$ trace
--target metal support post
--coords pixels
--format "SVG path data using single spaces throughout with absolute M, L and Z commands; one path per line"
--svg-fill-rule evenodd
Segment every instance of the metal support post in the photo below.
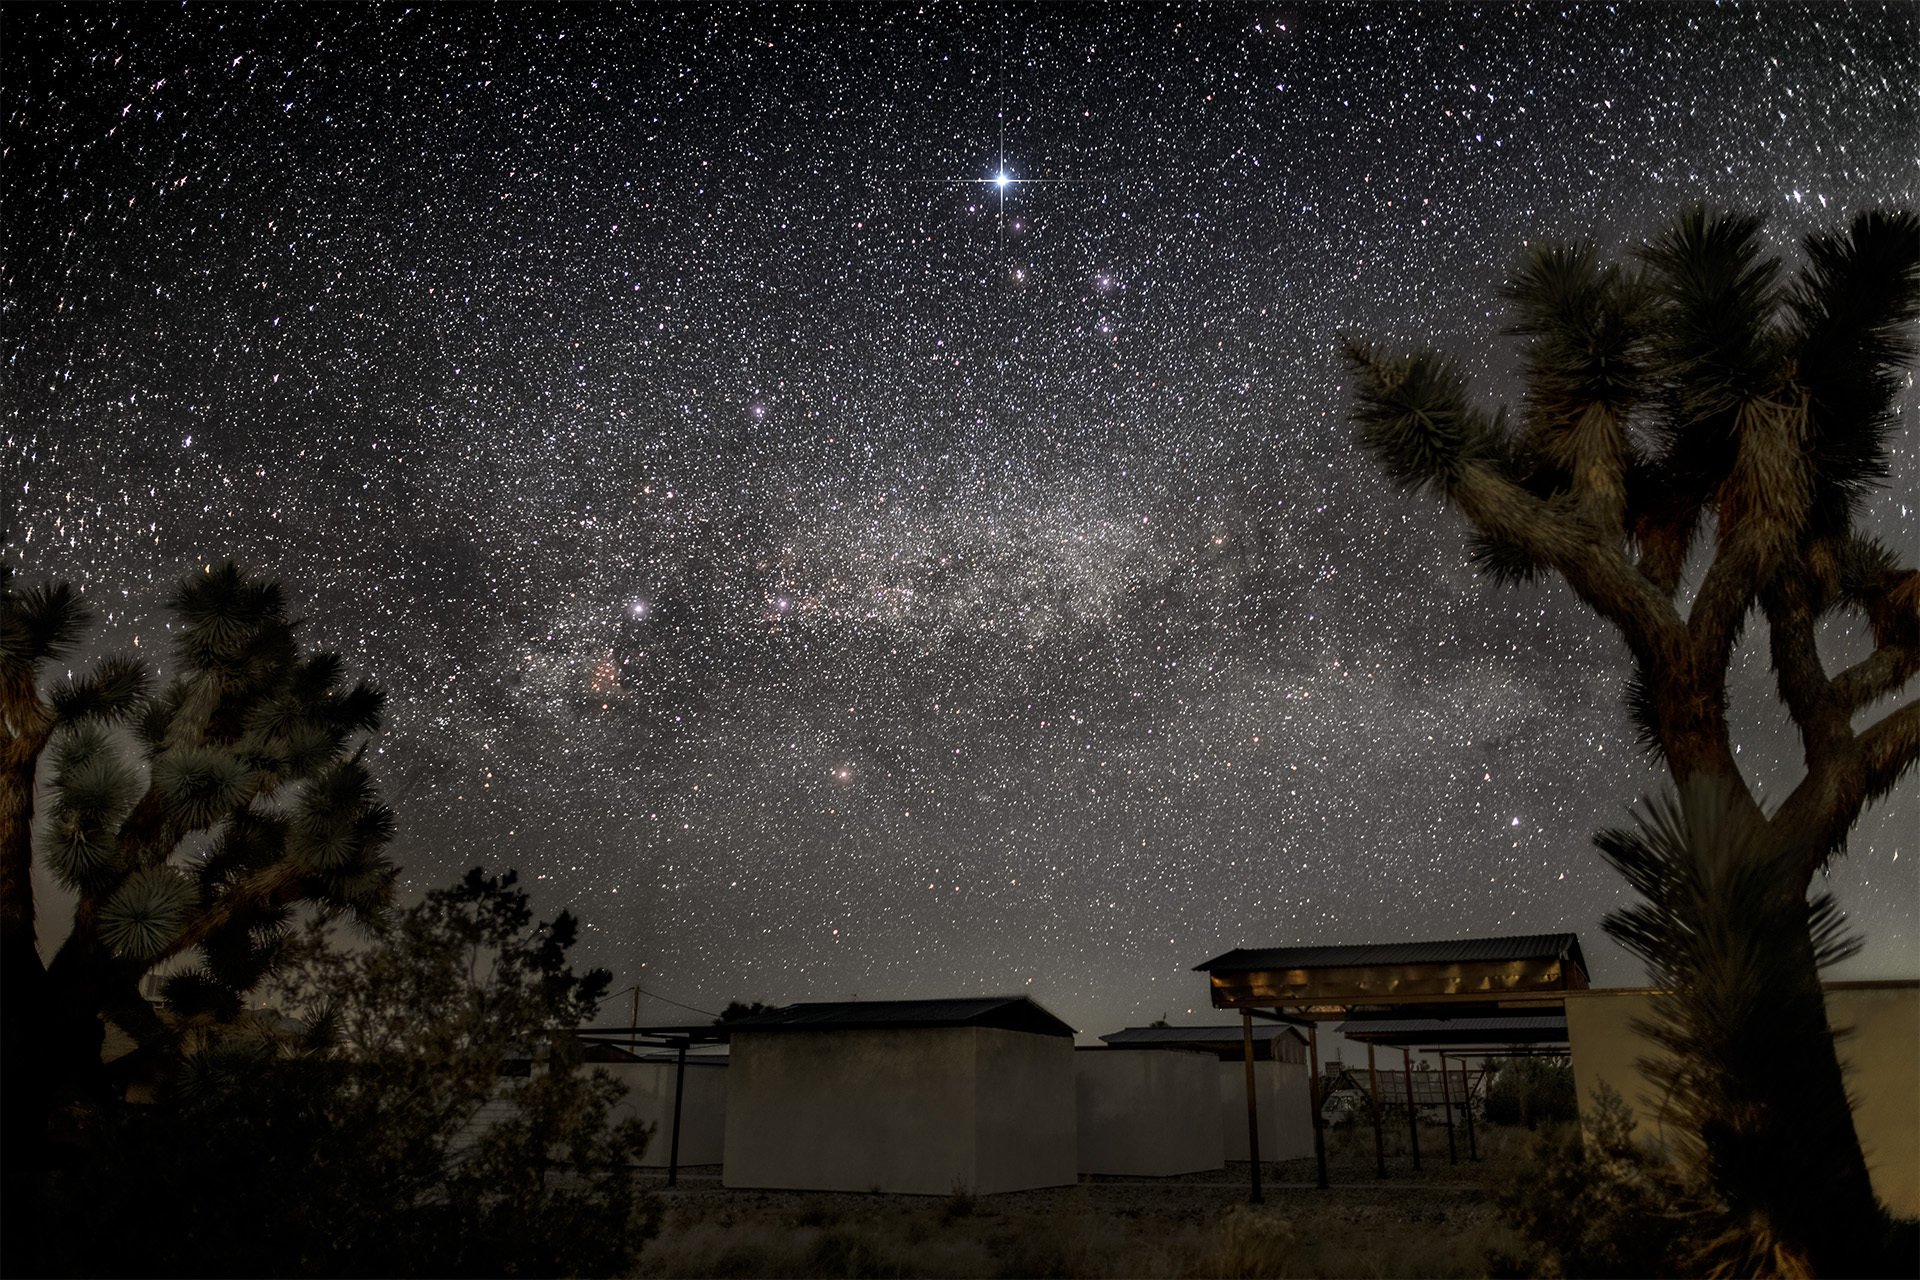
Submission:
M 1453 1109 L 1449 1076 L 1445 1054 L 1439 1054 L 1439 1073 L 1442 1085 L 1445 1121 L 1447 1134 L 1449 1165 L 1457 1165 L 1457 1153 L 1454 1130 Z
M 1249 1204 L 1263 1204 L 1261 1176 L 1254 1048 L 1251 1013 L 1243 1009 L 1243 1039 L 1246 1101 L 1250 1163 L 1250 1181 Z
M 1410 1050 L 1402 1046 L 1404 1079 L 1409 1121 L 1412 1168 L 1419 1172 L 1422 1168 L 1418 1126 L 1418 1115 L 1412 1078 Z
M 1376 1175 L 1383 1180 L 1387 1175 L 1384 1153 L 1384 1144 L 1375 1057 L 1375 1045 L 1370 1039 L 1367 1044 L 1369 1087 L 1369 1102 L 1376 1154 Z
M 1464 1059 L 1461 1061 L 1463 1094 L 1463 1108 L 1470 1161 L 1479 1162 L 1472 1106 L 1472 1085 L 1468 1067 Z
M 1329 1187 L 1326 1151 L 1324 1136 L 1317 1045 L 1317 1022 L 1309 1022 L 1309 1049 L 1310 1067 L 1309 1094 L 1312 1111 L 1311 1117 L 1316 1163 L 1317 1185 L 1321 1190 Z
M 684 1039 L 679 1044 L 677 1057 L 667 1186 L 677 1185 L 681 1128 L 684 1077 L 688 1047 L 688 1041 Z

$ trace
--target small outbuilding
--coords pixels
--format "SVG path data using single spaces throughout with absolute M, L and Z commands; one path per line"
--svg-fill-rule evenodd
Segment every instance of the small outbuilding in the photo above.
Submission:
M 1314 1154 L 1306 1035 L 1297 1025 L 1268 1023 L 1245 1027 L 1237 1025 L 1129 1028 L 1100 1038 L 1112 1048 L 1201 1054 L 1209 1058 L 1213 1084 L 1206 1097 L 1220 1135 L 1223 1161 L 1249 1160 L 1246 1057 L 1250 1040 L 1262 1161 L 1304 1158 Z
M 1089 1048 L 1080 1050 L 1074 1056 L 1080 1173 L 1156 1177 L 1224 1168 L 1219 1111 L 1219 1062 L 1213 1054 L 1192 1052 L 1131 1052 Z
M 959 999 L 795 1004 L 730 1023 L 723 1181 L 729 1187 L 947 1194 L 959 1188 L 981 1194 L 1075 1184 L 1077 1176 L 1073 1029 L 1025 996 Z

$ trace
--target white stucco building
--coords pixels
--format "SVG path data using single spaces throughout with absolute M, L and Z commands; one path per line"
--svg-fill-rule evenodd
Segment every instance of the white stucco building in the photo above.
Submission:
M 1308 1157 L 1314 1154 L 1306 1038 L 1296 1026 L 1265 1022 L 1253 1024 L 1254 1083 L 1262 1162 Z M 1100 1038 L 1115 1049 L 1197 1052 L 1212 1057 L 1215 1085 L 1210 1097 L 1225 1161 L 1249 1160 L 1245 1046 L 1248 1031 L 1240 1025 L 1129 1028 Z
M 1077 1180 L 1073 1029 L 1024 996 L 963 999 L 798 1004 L 730 1023 L 723 1181 L 727 1187 L 875 1191 L 944 1195 L 961 1188 L 980 1194 L 1074 1184 Z
M 1156 1052 L 1082 1048 L 1075 1055 L 1079 1168 L 1081 1173 L 1157 1177 L 1224 1168 L 1223 1136 L 1219 1121 L 1219 1063 L 1215 1054 L 1190 1051 Z

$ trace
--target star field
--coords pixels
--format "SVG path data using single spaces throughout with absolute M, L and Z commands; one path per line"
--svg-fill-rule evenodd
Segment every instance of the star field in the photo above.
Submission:
M 283 577 L 311 633 L 393 694 L 377 772 L 401 822 L 393 853 L 418 891 L 480 862 L 520 867 L 546 910 L 576 909 L 594 961 L 684 1004 L 1028 991 L 1087 1031 L 1202 1007 L 1195 963 L 1232 946 L 1577 929 L 1603 981 L 1639 980 L 1596 923 L 1625 893 L 1588 841 L 1659 780 L 1625 724 L 1623 649 L 1559 586 L 1500 591 L 1472 576 L 1454 517 L 1391 491 L 1350 445 L 1336 340 L 1356 332 L 1457 350 L 1490 400 L 1515 392 L 1496 288 L 1528 238 L 1639 242 L 1693 200 L 1765 211 L 1781 245 L 1920 188 L 1920 24 L 1912 7 L 1846 6 L 1273 6 L 1102 12 L 1041 8 L 74 7 L 0 12 L 7 556 L 23 573 L 74 578 L 102 617 L 94 647 L 165 654 L 159 604 L 182 572 L 226 556 Z M 1868 941 L 1852 975 L 1920 972 L 1920 816 L 1911 784 L 1863 819 L 1831 885 Z M 1762 637 L 1748 636 L 1734 697 L 1742 757 L 1777 797 L 1794 779 L 1794 738 L 1771 698 Z M 1909 428 L 1870 522 L 1911 564 L 1919 457 Z

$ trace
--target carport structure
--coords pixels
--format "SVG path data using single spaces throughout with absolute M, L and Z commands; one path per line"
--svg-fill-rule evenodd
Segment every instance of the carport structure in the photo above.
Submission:
M 1235 949 L 1195 967 L 1208 975 L 1213 1007 L 1240 1010 L 1247 1063 L 1251 1202 L 1261 1203 L 1257 1105 L 1252 1085 L 1253 1018 L 1307 1022 L 1310 1094 L 1318 1186 L 1328 1186 L 1317 1029 L 1321 1021 L 1345 1024 L 1443 1021 L 1455 1025 L 1445 1033 L 1430 1029 L 1417 1035 L 1487 1035 L 1495 1020 L 1511 1023 L 1504 1044 L 1549 1043 L 1539 1038 L 1556 1034 L 1565 1043 L 1564 994 L 1588 988 L 1588 971 L 1575 934 L 1565 933 L 1434 941 Z M 1368 1044 L 1370 1091 L 1379 1171 L 1385 1173 L 1374 1043 L 1388 1043 L 1348 1031 L 1350 1037 Z M 1411 1044 L 1400 1046 L 1409 1063 Z
M 667 1176 L 667 1186 L 677 1186 L 680 1158 L 682 1113 L 688 1052 L 691 1048 L 726 1044 L 729 1033 L 725 1024 L 695 1024 L 682 1026 L 587 1028 L 577 1029 L 574 1036 L 590 1048 L 620 1049 L 637 1058 L 641 1049 L 670 1050 L 675 1054 L 675 1077 L 672 1098 L 672 1118 Z
M 1564 1011 L 1541 1008 L 1523 1015 L 1363 1019 L 1341 1023 L 1337 1029 L 1348 1039 L 1368 1046 L 1368 1103 L 1374 1131 L 1378 1175 L 1386 1176 L 1381 1113 L 1406 1108 L 1412 1168 L 1422 1168 L 1417 1117 L 1422 1109 L 1441 1109 L 1445 1120 L 1450 1165 L 1458 1162 L 1454 1117 L 1457 1105 L 1463 1118 L 1469 1158 L 1479 1159 L 1471 1102 L 1480 1080 L 1469 1066 L 1468 1058 L 1565 1057 L 1571 1051 Z M 1380 1093 L 1375 1057 L 1375 1045 L 1401 1050 L 1404 1104 L 1393 1101 L 1391 1084 L 1384 1101 Z M 1436 1057 L 1439 1070 L 1414 1072 L 1411 1054 L 1417 1051 Z

